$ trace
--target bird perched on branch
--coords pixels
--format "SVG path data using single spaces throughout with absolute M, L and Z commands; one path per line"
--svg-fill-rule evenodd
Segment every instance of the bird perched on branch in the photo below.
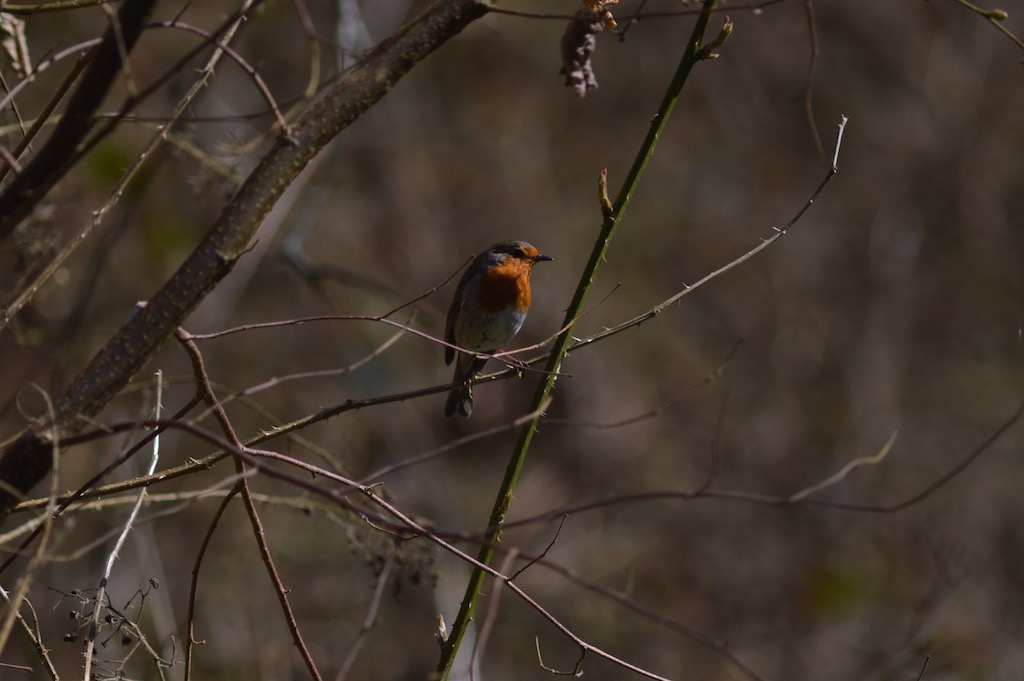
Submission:
M 474 259 L 459 282 L 447 318 L 445 333 L 446 342 L 464 350 L 487 355 L 492 354 L 513 338 L 523 325 L 531 303 L 530 273 L 537 262 L 553 260 L 550 256 L 542 255 L 535 247 L 523 241 L 505 241 L 493 245 Z M 445 347 L 445 362 L 450 365 L 458 354 L 453 381 L 456 385 L 450 391 L 445 407 L 445 416 L 450 417 L 457 413 L 468 418 L 473 406 L 472 382 L 486 363 L 486 358 Z

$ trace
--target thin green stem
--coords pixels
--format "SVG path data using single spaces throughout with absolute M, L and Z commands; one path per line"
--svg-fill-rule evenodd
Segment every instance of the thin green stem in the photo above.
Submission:
M 567 310 L 562 332 L 556 339 L 544 373 L 534 396 L 531 409 L 536 410 L 546 401 L 554 386 L 561 364 L 572 339 L 572 331 L 612 238 L 672 111 L 689 74 L 697 62 L 710 56 L 710 49 L 701 46 L 716 0 L 705 0 L 680 63 L 618 195 L 610 210 L 605 206 L 605 216 L 589 260 L 582 274 L 573 299 Z M 540 415 L 532 420 L 521 430 L 496 498 L 486 533 L 482 540 L 478 560 L 483 565 L 490 564 L 519 474 L 539 421 Z M 468 627 L 486 575 L 478 566 L 473 571 L 465 592 L 460 611 L 442 648 L 437 670 L 439 679 L 447 679 L 461 642 Z M 717 47 L 727 35 L 726 28 L 711 46 Z
M 1019 47 L 1024 49 L 1024 42 L 1010 31 L 1006 27 L 1004 22 L 1008 19 L 1008 14 L 1005 10 L 997 9 L 987 10 L 971 3 L 967 0 L 955 0 L 957 3 L 978 14 L 987 20 L 996 28 L 1005 35 Z

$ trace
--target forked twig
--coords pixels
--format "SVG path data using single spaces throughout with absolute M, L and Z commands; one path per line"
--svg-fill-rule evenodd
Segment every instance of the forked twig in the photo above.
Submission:
M 542 657 L 539 640 L 539 637 L 535 637 L 535 644 L 539 667 L 545 671 L 557 676 L 570 676 L 577 677 L 582 676 L 582 665 L 585 659 L 586 653 L 586 649 L 581 649 L 579 658 L 578 658 L 572 671 L 561 671 L 546 665 Z
M 141 488 L 121 531 L 114 545 L 108 554 L 98 588 L 91 619 L 90 634 L 86 642 L 84 679 L 92 679 L 93 653 L 99 628 L 101 613 L 105 610 L 106 590 L 116 560 L 134 524 L 146 496 L 146 488 Z M 159 420 L 162 407 L 162 394 L 163 384 L 161 371 L 157 371 L 155 401 L 153 409 L 155 419 Z M 159 435 L 152 439 L 152 453 L 147 474 L 152 475 L 155 471 L 159 458 Z
M 317 681 L 322 681 L 322 677 L 302 636 L 287 594 L 287 590 L 282 582 L 267 541 L 264 529 L 253 499 L 244 462 L 241 458 L 235 457 L 236 470 L 240 478 L 236 486 L 240 493 L 250 521 L 259 551 L 281 606 L 282 612 L 294 642 L 300 653 L 312 677 Z M 244 448 L 223 408 L 212 391 L 202 356 L 197 346 L 182 329 L 178 331 L 177 338 L 187 352 L 192 363 L 197 389 L 209 405 L 214 408 L 214 414 L 226 438 L 238 449 Z

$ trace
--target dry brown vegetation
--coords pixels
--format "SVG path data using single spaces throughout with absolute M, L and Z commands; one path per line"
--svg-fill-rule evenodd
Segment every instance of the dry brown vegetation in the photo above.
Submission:
M 534 307 L 516 344 L 526 362 L 550 351 L 604 218 L 596 187 L 603 168 L 614 200 L 685 49 L 702 3 L 622 0 L 589 57 L 599 87 L 579 97 L 564 83 L 562 38 L 579 1 L 504 0 L 493 9 L 467 0 L 125 2 L 121 5 L 25 3 L 4 16 L 2 157 L 11 162 L 0 185 L 0 406 L 3 591 L 20 606 L 0 610 L 0 677 L 171 679 L 428 679 L 439 665 L 438 614 L 452 628 L 503 475 L 541 375 L 541 361 L 478 386 L 472 419 L 444 420 L 441 411 L 450 372 L 437 341 L 458 272 L 472 254 L 503 238 L 527 239 L 556 260 L 534 271 Z M 598 339 L 569 351 L 525 460 L 491 567 L 514 580 L 488 578 L 449 679 L 549 679 L 552 669 L 598 679 L 763 680 L 1017 679 L 1024 676 L 1024 498 L 1019 491 L 1024 387 L 1024 95 L 1021 8 L 1002 18 L 956 0 L 718 3 L 704 45 L 731 19 L 734 33 L 694 68 L 610 244 L 572 336 Z M 836 174 L 800 219 L 768 248 L 736 263 L 799 213 L 829 171 L 841 117 L 848 116 Z M 732 262 L 734 266 L 641 323 L 604 335 Z M 231 39 L 205 86 L 192 90 L 226 34 Z M 83 54 L 117 26 L 105 72 L 101 53 Z M 144 479 L 159 429 L 159 470 L 179 474 Z M 56 514 L 45 505 L 77 489 L 85 495 Z M 81 86 L 107 73 L 110 91 Z

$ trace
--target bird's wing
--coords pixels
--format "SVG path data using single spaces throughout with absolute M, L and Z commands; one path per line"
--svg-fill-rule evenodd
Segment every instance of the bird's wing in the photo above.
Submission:
M 454 345 L 455 343 L 454 333 L 455 321 L 461 307 L 462 289 L 461 283 L 457 289 L 448 312 L 445 328 L 445 334 L 444 338 L 445 342 Z M 446 345 L 445 350 L 445 364 L 450 366 L 455 356 L 455 349 Z

